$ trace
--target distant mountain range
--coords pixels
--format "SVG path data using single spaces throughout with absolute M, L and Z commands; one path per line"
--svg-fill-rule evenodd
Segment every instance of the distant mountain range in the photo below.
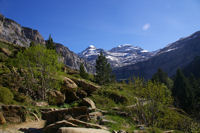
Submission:
M 129 77 L 135 76 L 139 76 L 143 77 L 147 79 L 151 78 L 152 76 L 157 70 L 159 68 L 168 73 L 169 76 L 173 76 L 178 68 L 182 68 L 183 69 L 194 60 L 195 57 L 200 56 L 200 31 L 199 31 L 187 37 L 183 38 L 182 38 L 175 42 L 168 45 L 164 48 L 159 50 L 156 54 L 147 60 L 130 65 L 125 66 L 115 69 L 114 72 L 118 80 L 119 79 L 126 79 Z
M 157 70 L 159 68 L 163 69 L 163 71 L 167 72 L 169 76 L 173 76 L 178 68 L 184 68 L 190 64 L 196 56 L 200 56 L 200 31 L 199 31 L 187 37 L 183 38 L 173 43 L 172 43 L 161 49 L 153 52 L 149 52 L 139 47 L 134 46 L 129 44 L 125 44 L 115 47 L 110 50 L 106 50 L 98 48 L 92 45 L 80 53 L 78 55 L 71 51 L 65 46 L 56 42 L 56 50 L 61 56 L 62 61 L 68 66 L 74 69 L 79 69 L 80 64 L 83 63 L 85 66 L 88 72 L 95 73 L 95 61 L 97 58 L 99 53 L 102 51 L 110 63 L 116 76 L 118 80 L 127 79 L 133 76 L 139 76 L 143 77 L 147 79 L 151 78 L 152 76 Z M 27 27 L 23 27 L 14 21 L 5 17 L 0 14 L 0 40 L 4 41 L 24 47 L 28 47 L 32 41 L 38 43 L 44 44 L 45 46 L 45 41 L 41 34 L 36 30 Z
M 95 62 L 97 58 L 101 51 L 105 55 L 112 67 L 113 68 L 118 68 L 124 66 L 131 65 L 129 64 L 134 64 L 138 62 L 144 61 L 150 58 L 156 54 L 156 52 L 148 52 L 148 51 L 143 49 L 139 47 L 136 47 L 130 44 L 125 44 L 112 48 L 111 50 L 107 50 L 109 51 L 99 48 L 94 47 L 96 46 L 91 45 L 86 49 L 77 55 L 85 59 L 92 64 L 95 65 Z

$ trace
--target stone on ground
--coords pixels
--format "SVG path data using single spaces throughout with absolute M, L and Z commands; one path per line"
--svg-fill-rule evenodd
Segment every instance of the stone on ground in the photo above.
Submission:
M 54 105 L 60 105 L 64 103 L 65 101 L 65 95 L 63 95 L 60 91 L 54 90 L 53 91 L 49 91 L 47 95 L 48 95 L 48 100 L 49 104 Z
M 2 112 L 0 112 L 0 125 L 2 125 L 6 123 L 6 121 L 4 117 Z
M 101 129 L 97 129 L 87 128 L 80 128 L 66 127 L 62 127 L 64 128 L 60 128 L 57 133 L 111 133 L 109 131 Z
M 80 104 L 80 105 L 90 107 L 92 109 L 96 109 L 95 103 L 89 98 L 83 98 L 81 103 Z
M 26 113 L 27 113 L 25 108 L 24 106 L 12 105 L 2 105 L 2 110 L 4 117 L 5 118 L 7 122 L 14 123 L 18 123 L 27 121 L 26 120 Z
M 59 121 L 55 123 L 51 124 L 47 126 L 43 129 L 44 133 L 56 133 L 57 132 L 59 128 L 64 127 L 76 127 L 78 126 L 74 124 L 65 120 L 61 121 Z

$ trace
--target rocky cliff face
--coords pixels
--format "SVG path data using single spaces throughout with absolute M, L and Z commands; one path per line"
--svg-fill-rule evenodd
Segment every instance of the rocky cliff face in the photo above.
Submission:
M 64 63 L 65 64 L 70 67 L 74 69 L 75 69 L 79 70 L 80 64 L 83 63 L 87 71 L 91 73 L 94 73 L 94 66 L 93 66 L 88 63 L 83 59 L 81 58 L 76 54 L 71 51 L 66 47 L 61 44 L 57 43 L 56 44 L 56 48 L 57 54 L 58 52 L 61 56 L 61 59 Z
M 35 30 L 28 28 L 20 26 L 19 24 L 12 20 L 7 18 L 0 14 L 0 39 L 3 40 L 19 45 L 23 47 L 25 47 L 29 46 L 31 41 L 35 41 L 34 42 L 43 44 L 45 43 L 44 39 L 37 30 Z
M 141 76 L 147 79 L 151 78 L 153 74 L 157 71 L 158 68 L 160 68 L 166 72 L 167 72 L 169 76 L 173 76 L 178 68 L 183 68 L 187 66 L 196 56 L 200 56 L 200 31 L 199 31 L 186 38 L 182 38 L 175 42 L 158 51 L 156 55 L 149 59 L 145 61 L 141 62 L 135 64 L 122 67 L 114 70 L 114 74 L 115 73 L 117 78 L 120 79 L 127 79 L 132 76 Z
M 24 47 L 29 47 L 32 41 L 36 43 L 45 44 L 45 40 L 44 39 L 38 31 L 27 27 L 22 27 L 21 25 L 16 22 L 12 20 L 7 18 L 0 14 L 0 40 L 15 44 Z M 63 57 L 61 57 L 63 62 L 68 66 L 74 69 L 79 69 L 80 64 L 83 63 L 88 72 L 94 73 L 94 69 L 95 68 L 90 65 L 84 60 L 79 57 L 74 53 L 68 49 L 68 48 L 61 44 L 56 44 L 56 51 Z

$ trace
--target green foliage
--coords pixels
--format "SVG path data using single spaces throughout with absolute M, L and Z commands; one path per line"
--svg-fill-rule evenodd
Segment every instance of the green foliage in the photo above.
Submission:
M 10 91 L 11 90 L 5 87 L 0 86 L 0 102 L 5 104 L 9 104 L 13 102 L 13 93 Z
M 178 113 L 174 107 L 174 109 L 168 108 L 163 108 L 160 113 L 160 117 L 156 120 L 158 121 L 156 125 L 158 127 L 165 129 L 174 129 L 178 130 L 187 131 L 189 127 L 191 122 L 192 122 L 192 120 L 184 114 Z
M 158 82 L 165 84 L 170 90 L 173 86 L 173 81 L 168 77 L 167 73 L 163 72 L 162 69 L 159 68 L 157 72 L 153 75 L 151 80 L 157 82 Z
M 108 62 L 106 58 L 103 54 L 102 52 L 101 52 L 96 61 L 96 67 L 95 65 L 96 69 L 96 72 L 95 79 L 98 84 L 102 85 L 106 83 L 108 83 L 112 81 L 112 73 L 111 75 L 112 70 L 109 63 Z
M 117 115 L 113 115 L 112 114 L 104 116 L 106 117 L 106 119 L 114 121 L 114 123 L 109 123 L 105 125 L 108 126 L 110 129 L 110 131 L 116 130 L 117 131 L 122 130 L 126 130 L 128 132 L 132 132 L 135 128 L 134 124 L 132 123 L 132 119 L 130 118 L 122 117 Z
M 192 74 L 192 76 L 193 74 L 195 78 L 200 78 L 200 70 L 199 72 L 200 66 L 200 56 L 198 56 L 194 58 L 192 62 L 183 69 L 184 74 L 188 77 Z
M 84 66 L 82 62 L 80 66 L 80 76 L 85 79 L 89 79 L 89 75 L 86 71 Z
M 137 111 L 137 116 L 141 123 L 142 123 L 149 126 L 154 126 L 159 122 L 157 121 L 160 116 L 159 112 L 160 113 L 162 109 L 167 107 L 171 104 L 173 100 L 172 99 L 170 90 L 163 84 L 158 83 L 150 81 L 149 80 L 146 84 L 143 80 L 139 79 L 135 79 L 135 81 L 134 88 L 136 89 L 136 93 L 137 105 L 136 103 Z
M 190 86 L 187 79 L 184 75 L 180 69 L 178 69 L 175 76 L 173 89 L 172 91 L 173 95 L 175 98 L 175 102 L 176 106 L 180 107 L 186 110 L 187 110 L 191 107 L 193 100 L 193 96 L 191 91 Z
M 56 47 L 51 36 L 52 35 L 49 35 L 49 39 L 47 41 L 46 45 L 47 49 L 55 49 Z
M 51 50 L 44 48 L 46 47 L 41 45 L 37 45 L 28 48 L 25 50 L 18 53 L 16 58 L 11 61 L 11 65 L 13 65 L 17 67 L 21 72 L 20 72 L 22 77 L 23 75 L 24 79 L 22 83 L 24 90 L 23 90 L 25 94 L 29 94 L 32 98 L 33 97 L 35 96 L 34 92 L 38 94 L 38 97 L 35 97 L 35 98 L 44 100 L 46 97 L 46 92 L 50 89 L 58 88 L 59 86 L 58 82 L 55 79 L 58 71 L 61 71 L 61 67 L 62 65 L 58 60 L 58 56 L 55 50 Z

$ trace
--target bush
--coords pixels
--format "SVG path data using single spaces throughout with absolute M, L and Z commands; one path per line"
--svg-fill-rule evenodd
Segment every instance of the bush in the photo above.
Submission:
M 4 103 L 5 104 L 10 104 L 13 100 L 13 94 L 9 89 L 4 87 L 0 87 L 0 102 Z
M 157 120 L 157 122 L 156 126 L 164 129 L 174 129 L 178 130 L 187 131 L 191 123 L 192 122 L 190 118 L 185 115 L 181 114 L 176 111 L 169 108 L 167 108 L 163 109 L 160 113 L 159 112 L 160 116 Z

